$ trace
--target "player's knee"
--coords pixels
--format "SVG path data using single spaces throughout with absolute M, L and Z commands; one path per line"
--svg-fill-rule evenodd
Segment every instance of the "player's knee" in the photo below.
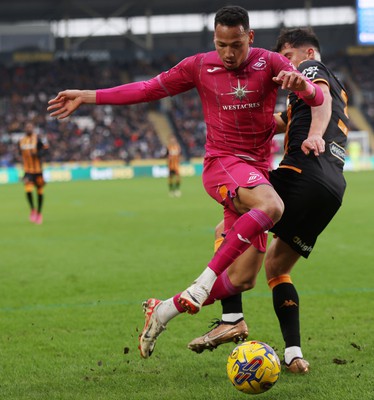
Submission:
M 284 204 L 281 198 L 276 194 L 268 197 L 264 203 L 264 207 L 263 210 L 271 219 L 274 223 L 274 224 L 280 220 L 284 211 Z
M 266 185 L 262 185 L 254 189 L 258 191 L 256 193 L 252 192 L 248 189 L 241 190 L 239 193 L 239 198 L 234 198 L 234 203 L 239 213 L 243 214 L 243 213 L 247 212 L 252 209 L 259 209 L 265 213 L 274 223 L 274 224 L 279 221 L 284 211 L 284 204 L 282 200 L 275 190 L 271 187 Z
M 256 278 L 250 278 L 252 279 L 242 282 L 241 283 L 239 286 L 240 291 L 246 291 L 250 290 L 254 288 L 256 284 Z
M 283 214 L 285 208 L 282 200 L 278 195 L 278 200 L 276 208 L 276 222 L 278 222 L 281 218 Z

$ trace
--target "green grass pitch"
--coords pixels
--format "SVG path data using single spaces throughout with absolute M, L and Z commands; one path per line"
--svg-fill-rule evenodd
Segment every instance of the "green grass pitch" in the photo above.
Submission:
M 240 399 L 246 396 L 233 388 L 226 375 L 226 359 L 234 344 L 223 345 L 215 351 L 197 355 L 185 348 L 189 341 L 208 330 L 210 319 L 220 316 L 220 303 L 205 308 L 196 316 L 184 315 L 170 322 L 167 331 L 160 336 L 153 356 L 146 361 L 139 358 L 137 337 L 143 325 L 141 302 L 149 297 L 167 298 L 184 289 L 198 275 L 212 255 L 214 227 L 221 217 L 221 208 L 204 193 L 200 177 L 182 179 L 182 198 L 169 198 L 165 179 L 142 178 L 126 181 L 51 183 L 45 189 L 44 225 L 38 226 L 28 223 L 28 210 L 22 184 L 1 186 L 0 321 L 0 399 L 149 400 L 172 400 Z M 301 260 L 292 277 L 300 293 L 304 355 L 311 362 L 311 373 L 305 376 L 295 376 L 283 371 L 277 385 L 259 398 L 266 400 L 374 399 L 373 373 L 374 369 L 374 262 L 373 237 L 374 215 L 374 172 L 346 173 L 348 188 L 342 209 L 320 238 L 309 260 Z M 277 321 L 272 309 L 271 296 L 262 270 L 256 288 L 244 294 L 244 307 L 251 339 L 263 340 L 274 347 L 282 358 L 283 345 Z

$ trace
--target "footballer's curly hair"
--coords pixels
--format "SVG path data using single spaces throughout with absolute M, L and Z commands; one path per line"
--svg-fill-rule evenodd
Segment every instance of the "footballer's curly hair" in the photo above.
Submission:
M 218 24 L 225 26 L 233 27 L 241 25 L 245 31 L 249 31 L 250 28 L 248 12 L 243 8 L 239 6 L 227 6 L 220 8 L 215 15 L 214 26 L 215 29 Z
M 290 46 L 294 48 L 298 48 L 305 45 L 310 45 L 314 47 L 320 54 L 320 46 L 319 41 L 314 31 L 310 28 L 294 28 L 288 29 L 284 28 L 286 29 L 282 29 L 278 37 L 274 50 L 276 52 L 280 52 L 287 42 Z

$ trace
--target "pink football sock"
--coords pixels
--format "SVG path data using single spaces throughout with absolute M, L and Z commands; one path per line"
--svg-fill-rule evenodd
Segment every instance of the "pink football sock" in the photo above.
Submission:
M 241 290 L 237 287 L 232 284 L 227 273 L 227 269 L 222 274 L 218 276 L 213 286 L 208 299 L 204 302 L 203 306 L 207 305 L 212 304 L 216 301 L 233 295 L 241 292 Z
M 237 287 L 232 284 L 229 278 L 226 270 L 219 276 L 217 278 L 213 286 L 210 294 L 208 298 L 204 303 L 203 306 L 206 306 L 212 304 L 216 301 L 224 298 L 229 297 L 242 291 Z M 179 293 L 173 297 L 173 302 L 177 309 L 181 313 L 186 311 L 181 307 L 178 301 L 179 297 L 180 297 L 181 293 Z
M 257 209 L 253 209 L 239 217 L 228 232 L 222 244 L 208 264 L 208 267 L 213 270 L 216 274 L 218 276 L 233 263 L 234 260 L 241 254 L 254 242 L 256 242 L 258 235 L 259 235 L 269 229 L 274 225 L 272 220 L 262 211 Z

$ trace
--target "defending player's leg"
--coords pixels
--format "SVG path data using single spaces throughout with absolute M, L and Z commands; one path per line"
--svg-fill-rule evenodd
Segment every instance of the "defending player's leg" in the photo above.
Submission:
M 301 349 L 300 321 L 299 314 L 299 296 L 289 274 L 300 256 L 283 241 L 279 238 L 275 238 L 269 247 L 265 262 L 265 266 L 268 279 L 268 284 L 272 291 L 274 309 L 279 321 L 280 327 L 285 344 L 285 349 L 284 358 L 287 369 L 291 372 L 296 373 L 309 373 L 309 364 L 303 357 Z
M 237 294 L 222 300 L 223 306 L 223 312 L 221 320 L 216 319 L 211 326 L 213 328 L 203 335 L 194 339 L 188 344 L 188 348 L 196 353 L 200 353 L 206 350 L 213 350 L 222 344 L 232 342 L 237 343 L 240 341 L 244 341 L 248 336 L 248 328 L 243 316 L 242 310 L 241 293 Z
M 211 326 L 215 326 L 201 337 L 196 338 L 188 344 L 188 348 L 193 351 L 197 353 L 201 353 L 205 350 L 213 350 L 222 344 L 232 342 L 237 343 L 240 341 L 244 341 L 248 336 L 248 328 L 243 318 L 242 318 L 234 323 L 226 322 L 218 319 L 214 321 Z
M 241 297 L 241 292 L 252 289 L 255 285 L 257 276 L 262 264 L 264 253 L 251 246 L 248 250 L 239 257 L 224 273 L 220 275 L 212 289 L 211 296 L 217 299 L 223 298 L 222 303 L 223 307 L 222 318 L 215 327 L 205 334 L 195 339 L 189 343 L 188 348 L 193 351 L 200 353 L 207 349 L 212 350 L 225 343 L 236 342 L 247 339 L 248 333 L 248 327 L 244 320 Z M 230 288 L 232 289 L 225 292 L 225 288 Z M 218 284 L 222 281 L 222 287 Z

